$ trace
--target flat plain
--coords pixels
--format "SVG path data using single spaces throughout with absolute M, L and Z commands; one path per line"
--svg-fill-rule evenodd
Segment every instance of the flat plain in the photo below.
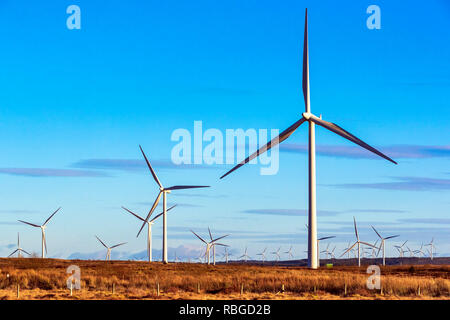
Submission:
M 360 267 L 344 265 L 324 266 L 317 270 L 306 269 L 301 260 L 277 263 L 246 263 L 236 262 L 225 264 L 210 265 L 194 263 L 174 263 L 164 264 L 157 262 L 152 263 L 136 261 L 109 261 L 41 259 L 0 259 L 0 299 L 46 299 L 101 300 L 124 299 L 197 299 L 241 300 L 303 299 L 450 299 L 450 266 L 445 258 L 434 259 L 433 264 L 405 264 L 413 261 L 404 260 L 401 265 L 380 266 L 381 289 L 367 289 L 367 282 L 372 273 L 367 273 L 367 267 L 377 261 L 364 260 L 364 265 Z M 73 290 L 71 296 L 67 284 L 68 275 L 67 268 L 73 264 L 80 268 L 81 290 Z

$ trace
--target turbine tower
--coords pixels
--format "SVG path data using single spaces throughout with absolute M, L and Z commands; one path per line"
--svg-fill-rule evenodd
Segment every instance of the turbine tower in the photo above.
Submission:
M 18 255 L 18 258 L 21 258 L 22 257 L 21 254 L 23 252 L 28 255 L 30 255 L 30 253 L 29 253 L 23 249 L 21 248 L 20 243 L 20 237 L 18 232 L 18 236 L 17 249 L 11 253 L 8 257 L 8 258 L 15 254 L 17 251 Z
M 385 266 L 385 240 L 386 240 L 398 237 L 399 235 L 390 236 L 385 238 L 383 238 L 377 230 L 372 226 L 372 228 L 381 240 L 381 242 L 377 255 L 378 257 L 379 252 L 381 249 L 382 247 L 383 261 L 383 266 Z
M 263 146 L 258 150 L 238 164 L 222 176 L 221 179 L 263 153 L 282 142 L 292 135 L 304 121 L 309 123 L 309 146 L 308 150 L 309 160 L 309 197 L 308 224 L 309 228 L 308 233 L 308 266 L 313 269 L 317 269 L 319 262 L 319 257 L 317 247 L 316 195 L 316 173 L 315 150 L 315 126 L 316 124 L 358 145 L 395 164 L 398 164 L 393 160 L 376 149 L 372 147 L 334 123 L 329 122 L 322 120 L 322 116 L 318 117 L 311 113 L 310 100 L 309 60 L 308 35 L 307 12 L 306 8 L 305 17 L 304 44 L 303 49 L 303 71 L 302 86 L 305 105 L 305 111 L 300 119 L 285 130 L 278 136 Z
M 18 221 L 29 225 L 41 229 L 42 237 L 42 253 L 41 257 L 44 258 L 45 258 L 45 254 L 47 253 L 47 247 L 45 234 L 45 230 L 49 221 L 61 208 L 62 207 L 60 207 L 41 225 L 39 225 L 24 221 L 20 220 L 18 220 Z
M 110 247 L 105 244 L 99 237 L 95 236 L 100 243 L 107 249 L 107 252 L 105 261 L 110 261 L 111 259 L 111 253 L 112 249 L 123 245 L 127 242 L 118 244 L 115 245 Z
M 162 215 L 163 215 L 163 212 L 154 217 L 152 220 L 147 220 L 151 217 L 151 212 L 147 219 L 145 219 L 128 209 L 124 207 L 121 207 L 125 210 L 140 220 L 147 224 L 148 229 L 147 240 L 147 249 L 148 261 L 152 263 L 152 226 L 157 219 Z M 175 205 L 166 210 L 168 211 L 167 212 L 174 208 L 177 205 Z M 136 237 L 138 237 L 141 231 L 140 230 Z
M 155 209 L 159 202 L 162 194 L 163 196 L 163 242 L 162 259 L 163 263 L 168 263 L 167 242 L 167 209 L 166 211 L 167 205 L 167 194 L 173 190 L 177 190 L 199 188 L 204 188 L 210 186 L 198 186 L 176 185 L 168 188 L 164 188 L 157 176 L 150 163 L 143 150 L 141 146 L 139 146 L 143 156 L 152 175 L 155 181 L 159 185 L 160 190 L 156 199 L 146 219 L 144 220 L 148 220 L 150 216 Z M 140 232 L 145 225 L 146 223 L 145 221 L 142 225 Z
M 354 225 L 355 233 L 357 241 L 342 254 L 341 257 L 344 255 L 354 247 L 357 245 L 358 263 L 359 268 L 361 265 L 361 250 L 360 245 L 363 244 L 370 247 L 374 248 L 375 247 L 371 244 L 366 242 L 360 241 L 357 229 L 356 220 L 354 216 Z

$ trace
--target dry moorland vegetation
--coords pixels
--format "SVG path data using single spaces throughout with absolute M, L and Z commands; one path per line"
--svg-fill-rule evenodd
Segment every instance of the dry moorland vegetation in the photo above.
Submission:
M 397 266 L 381 267 L 381 290 L 370 290 L 365 286 L 369 276 L 366 272 L 366 267 L 356 267 L 344 266 L 312 270 L 302 267 L 292 267 L 233 264 L 210 266 L 204 264 L 176 263 L 169 264 L 122 261 L 96 261 L 40 259 L 0 259 L 0 299 L 17 299 L 17 286 L 19 286 L 19 299 L 26 299 L 375 299 L 450 299 L 450 266 L 427 265 L 423 266 Z M 74 290 L 71 297 L 66 283 L 68 276 L 66 270 L 71 264 L 81 267 L 81 290 Z

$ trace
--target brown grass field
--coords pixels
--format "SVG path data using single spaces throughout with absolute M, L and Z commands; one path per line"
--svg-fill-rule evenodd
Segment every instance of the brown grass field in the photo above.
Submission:
M 304 267 L 263 265 L 232 264 L 211 265 L 187 263 L 173 263 L 169 264 L 123 261 L 95 261 L 42 259 L 0 259 L 0 299 L 17 299 L 17 289 L 19 285 L 19 299 L 47 299 L 100 300 L 125 299 L 218 299 L 222 300 L 233 299 L 243 300 L 254 299 L 412 299 L 450 299 L 450 265 L 394 266 L 381 267 L 381 290 L 370 290 L 366 288 L 366 281 L 370 275 L 366 273 L 366 267 L 338 266 L 331 268 L 322 267 L 318 270 L 310 270 Z M 69 275 L 65 271 L 69 265 L 78 265 L 81 269 L 81 290 L 74 290 L 71 297 L 66 284 Z M 157 291 L 158 283 L 160 289 L 159 296 Z

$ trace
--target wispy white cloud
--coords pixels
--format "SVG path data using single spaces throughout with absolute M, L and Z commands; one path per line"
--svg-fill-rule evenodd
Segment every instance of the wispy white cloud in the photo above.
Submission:
M 413 145 L 395 145 L 393 146 L 388 146 L 380 147 L 379 150 L 395 159 L 415 159 L 438 158 L 450 158 L 450 146 L 435 146 Z M 317 154 L 322 156 L 361 159 L 381 159 L 376 155 L 358 146 L 348 145 L 317 145 L 316 150 Z M 280 146 L 280 151 L 284 152 L 299 153 L 306 153 L 309 147 L 305 144 L 291 144 L 287 143 Z
M 429 178 L 423 177 L 393 177 L 393 179 L 398 181 L 375 183 L 354 183 L 340 184 L 326 185 L 333 187 L 349 189 L 359 189 L 363 188 L 370 189 L 393 190 L 418 191 L 435 191 L 450 190 L 450 179 Z
M 29 177 L 108 177 L 109 175 L 105 173 L 96 171 L 86 170 L 64 169 L 40 168 L 0 168 L 0 174 Z

